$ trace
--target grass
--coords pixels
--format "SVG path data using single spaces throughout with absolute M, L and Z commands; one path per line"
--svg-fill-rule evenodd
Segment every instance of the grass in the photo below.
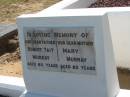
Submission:
M 0 10 L 1 8 L 0 15 L 0 23 L 11 23 L 16 21 L 16 17 L 22 14 L 36 12 L 44 9 L 52 5 L 53 4 L 54 4 L 59 1 L 61 0 L 0 0 Z
M 27 2 L 29 0 L 0 0 L 0 5 L 4 5 L 13 4 L 21 2 Z

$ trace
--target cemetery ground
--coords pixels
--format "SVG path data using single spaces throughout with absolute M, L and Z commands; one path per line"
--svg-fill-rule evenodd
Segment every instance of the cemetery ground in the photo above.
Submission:
M 16 19 L 16 17 L 22 14 L 36 12 L 42 10 L 55 3 L 61 0 L 0 0 L 0 23 L 5 23 L 3 24 L 11 23 L 15 23 Z M 22 65 L 20 57 L 20 52 L 19 47 L 18 36 L 17 34 L 10 37 L 6 38 L 6 40 L 2 40 L 0 43 L 0 47 L 4 48 L 0 51 L 0 75 L 12 76 L 21 77 L 22 77 Z M 130 77 L 130 71 L 125 69 L 119 68 L 118 69 L 118 74 L 121 87 L 121 88 L 130 89 L 130 83 L 129 85 Z M 5 49 L 6 48 L 8 49 Z
M 29 13 L 34 13 L 44 9 L 57 2 L 61 0 L 0 0 L 0 24 L 6 24 L 15 23 L 16 21 L 16 17 L 22 14 Z M 18 39 L 18 35 L 14 35 L 16 36 L 7 37 L 6 39 L 0 41 L 0 48 L 1 46 L 0 55 L 0 75 L 6 75 L 13 76 L 22 77 L 22 69 L 20 57 L 20 53 Z
M 39 11 L 44 9 L 45 8 L 49 7 L 51 5 L 56 3 L 57 2 L 61 0 L 0 0 L 0 23 L 10 23 L 15 22 L 17 16 L 21 15 L 22 14 L 31 13 Z

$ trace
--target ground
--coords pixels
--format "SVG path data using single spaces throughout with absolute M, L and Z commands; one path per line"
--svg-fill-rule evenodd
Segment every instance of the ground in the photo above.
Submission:
M 22 14 L 29 13 L 35 13 L 48 7 L 53 4 L 61 0 L 0 0 L 0 10 L 1 8 L 0 17 L 0 23 L 5 23 L 3 24 L 15 23 L 16 21 L 16 17 Z M 0 40 L 0 49 L 2 49 L 2 51 L 0 53 L 0 75 L 8 75 L 13 76 L 22 77 L 22 66 L 20 57 L 20 53 L 18 40 L 18 36 L 16 35 L 14 36 L 13 36 L 4 40 Z
M 0 10 L 1 8 L 0 17 L 0 23 L 15 23 L 16 21 L 16 17 L 22 14 L 29 13 L 35 13 L 46 8 L 51 5 L 61 0 L 0 0 Z M 0 75 L 6 75 L 11 76 L 22 77 L 22 65 L 20 57 L 20 52 L 19 48 L 18 35 L 15 35 L 11 37 L 6 39 L 7 40 L 0 41 L 0 47 L 2 47 L 4 48 L 3 51 L 0 52 Z M 130 72 L 127 70 L 122 69 L 118 69 L 118 74 L 121 87 L 126 89 L 130 89 L 130 83 L 129 85 L 130 77 Z
M 17 16 L 21 15 L 22 14 L 28 13 L 37 12 L 46 8 L 53 4 L 54 4 L 59 1 L 61 0 L 0 0 L 0 11 L 1 9 L 0 16 L 0 22 L 3 23 L 10 23 L 15 22 Z

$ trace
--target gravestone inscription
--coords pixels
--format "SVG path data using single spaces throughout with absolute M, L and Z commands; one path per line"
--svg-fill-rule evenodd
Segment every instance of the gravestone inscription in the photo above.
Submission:
M 109 28 L 109 23 L 107 14 L 104 15 L 104 13 L 96 14 L 85 13 L 82 10 L 79 15 L 79 9 L 77 12 L 76 10 L 70 11 L 63 10 L 58 14 L 62 16 L 57 16 L 57 14 L 43 14 L 39 14 L 28 16 L 22 16 L 18 18 L 19 33 L 22 58 L 24 70 L 24 76 L 27 92 L 22 97 L 40 97 L 39 94 L 43 97 L 116 97 L 119 91 L 119 86 L 117 76 L 116 68 L 114 60 L 112 45 L 110 29 Z
M 52 72 L 65 72 L 69 73 L 88 74 L 96 74 L 96 65 L 95 58 L 94 39 L 94 28 L 92 27 L 74 27 L 76 28 L 71 27 L 67 28 L 68 27 L 52 28 L 47 28 L 41 27 L 33 28 L 29 27 L 31 28 L 25 28 L 26 30 L 24 31 L 25 43 L 26 52 L 27 56 L 26 55 L 27 62 L 27 66 L 29 70 L 49 71 Z

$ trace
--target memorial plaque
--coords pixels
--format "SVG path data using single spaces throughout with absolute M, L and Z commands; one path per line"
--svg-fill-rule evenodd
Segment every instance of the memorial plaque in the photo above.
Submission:
M 64 3 L 64 0 L 58 4 L 52 8 L 52 7 L 48 10 L 35 14 L 23 15 L 17 18 L 18 29 L 19 31 L 20 44 L 23 66 L 24 70 L 24 79 L 26 87 L 27 93 L 25 93 L 23 97 L 83 97 L 116 97 L 119 91 L 119 86 L 117 73 L 115 64 L 111 34 L 110 29 L 108 14 L 103 11 L 98 13 L 97 9 L 92 11 L 88 9 L 78 9 L 81 4 L 90 4 L 91 0 L 80 0 L 72 1 Z M 68 9 L 69 6 L 71 6 L 75 9 Z M 62 10 L 62 4 L 64 10 Z M 54 11 L 54 13 L 51 12 Z
M 48 28 L 39 27 L 35 28 L 25 28 L 24 34 L 25 36 L 25 44 L 26 52 L 27 66 L 29 70 L 38 70 L 42 71 L 59 72 L 77 73 L 82 74 L 96 74 L 96 64 L 95 59 L 94 40 L 94 28 L 92 27 L 78 27 L 72 28 L 68 27 L 60 28 Z

